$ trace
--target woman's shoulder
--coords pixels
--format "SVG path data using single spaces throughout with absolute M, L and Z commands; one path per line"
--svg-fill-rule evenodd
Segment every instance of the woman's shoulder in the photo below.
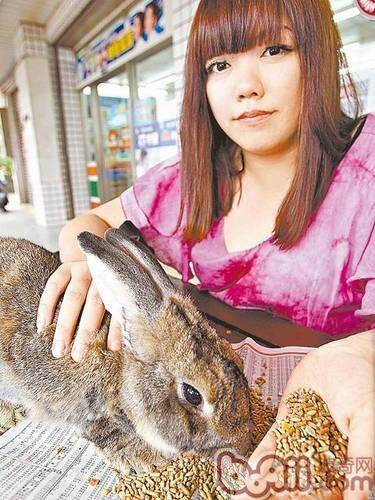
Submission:
M 132 206 L 137 212 L 141 211 L 151 225 L 159 229 L 159 232 L 166 235 L 174 234 L 179 216 L 180 208 L 180 157 L 176 155 L 155 165 L 148 169 L 146 173 L 136 180 L 132 187 L 122 195 L 123 206 L 127 207 Z
M 336 179 L 340 181 L 344 180 L 369 181 L 373 182 L 375 177 L 375 113 L 369 113 L 366 117 L 361 130 L 348 150 L 340 162 L 338 166 Z
M 135 181 L 134 187 L 138 188 L 153 185 L 159 186 L 165 183 L 169 184 L 175 182 L 179 177 L 180 158 L 179 155 L 175 155 L 154 165 L 147 170 L 144 174 Z
M 161 203 L 167 199 L 170 202 L 172 198 L 180 198 L 180 161 L 179 156 L 176 155 L 160 162 L 151 167 L 140 177 L 134 183 L 133 188 L 136 196 L 147 199 L 151 202 L 152 201 Z
M 362 128 L 362 132 L 365 134 L 368 134 L 374 136 L 375 134 L 375 112 L 371 112 L 367 114 L 363 129 Z

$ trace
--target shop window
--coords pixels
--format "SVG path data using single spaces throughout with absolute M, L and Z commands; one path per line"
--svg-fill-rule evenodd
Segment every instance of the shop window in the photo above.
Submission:
M 137 99 L 134 105 L 134 125 L 136 166 L 137 178 L 145 173 L 150 166 L 173 156 L 177 153 L 177 136 L 176 125 L 177 113 L 176 90 L 176 77 L 174 68 L 172 47 L 168 47 L 154 55 L 143 60 L 136 64 L 137 94 Z
M 130 104 L 129 97 L 129 85 L 127 73 L 123 73 L 120 75 L 112 78 L 105 82 L 98 85 L 98 91 L 101 123 L 103 136 L 104 156 L 103 183 L 105 191 L 105 196 L 106 200 L 112 199 L 118 196 L 133 183 L 131 159 L 131 151 L 132 145 L 131 140 L 130 117 L 129 108 Z

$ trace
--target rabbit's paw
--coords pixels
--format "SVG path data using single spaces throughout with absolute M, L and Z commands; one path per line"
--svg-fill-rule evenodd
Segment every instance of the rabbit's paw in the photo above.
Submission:
M 155 467 L 160 467 L 167 464 L 170 460 L 167 459 L 159 453 L 147 448 L 141 449 L 141 448 L 136 451 L 138 452 L 127 456 L 128 461 L 131 463 L 131 466 L 137 474 L 146 473 L 150 473 L 155 472 Z
M 135 471 L 133 466 L 133 462 L 129 461 L 126 457 L 121 457 L 121 459 L 115 460 L 117 461 L 111 460 L 111 466 L 118 471 L 119 474 L 123 476 L 125 475 L 134 474 Z

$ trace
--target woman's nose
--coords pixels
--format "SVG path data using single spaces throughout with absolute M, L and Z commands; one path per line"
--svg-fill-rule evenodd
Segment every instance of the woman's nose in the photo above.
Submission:
M 255 71 L 247 70 L 237 75 L 236 94 L 237 99 L 240 100 L 254 96 L 262 97 L 264 90 L 263 85 L 259 75 Z

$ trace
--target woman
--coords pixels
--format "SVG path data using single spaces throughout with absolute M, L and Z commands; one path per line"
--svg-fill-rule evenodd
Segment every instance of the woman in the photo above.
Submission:
M 63 263 L 49 280 L 40 302 L 38 328 L 52 322 L 54 307 L 61 293 L 65 293 L 57 324 L 53 352 L 56 357 L 62 356 L 71 342 L 78 315 L 82 313 L 72 352 L 73 358 L 78 361 L 90 336 L 100 325 L 104 310 L 75 237 L 83 229 L 102 235 L 109 226 L 119 226 L 127 217 L 138 227 L 161 261 L 179 271 L 185 281 L 194 277 L 200 288 L 235 307 L 265 309 L 304 325 L 335 335 L 364 332 L 357 336 L 366 347 L 357 352 L 356 336 L 316 350 L 291 377 L 289 386 L 308 384 L 321 392 L 342 432 L 349 436 L 349 450 L 355 456 L 371 455 L 374 438 L 369 407 L 374 397 L 370 374 L 375 308 L 374 229 L 374 150 L 375 116 L 360 117 L 355 91 L 353 118 L 341 110 L 339 69 L 345 64 L 328 0 L 311 1 L 301 0 L 201 0 L 190 32 L 185 69 L 185 87 L 181 127 L 181 158 L 158 165 L 150 170 L 120 197 L 70 221 L 60 233 L 60 254 Z M 366 370 L 363 391 L 356 390 L 343 375 L 358 370 L 358 358 Z M 122 343 L 118 326 L 113 320 L 108 339 L 108 349 L 118 350 Z M 324 359 L 322 381 L 311 376 L 317 358 Z M 348 498 L 361 498 L 357 487 L 347 491 Z M 346 354 L 344 367 L 336 354 L 342 349 Z M 267 436 L 267 451 L 275 445 Z M 346 90 L 352 82 L 346 74 Z
M 146 36 L 144 30 L 144 13 L 140 11 L 135 14 L 134 15 L 131 23 L 133 28 L 135 44 L 137 45 L 144 44 L 146 40 Z
M 157 3 L 152 1 L 147 4 L 145 8 L 144 23 L 145 36 L 147 41 L 150 42 L 157 38 L 157 35 L 163 32 L 164 28 L 158 23 L 162 13 L 161 9 Z

